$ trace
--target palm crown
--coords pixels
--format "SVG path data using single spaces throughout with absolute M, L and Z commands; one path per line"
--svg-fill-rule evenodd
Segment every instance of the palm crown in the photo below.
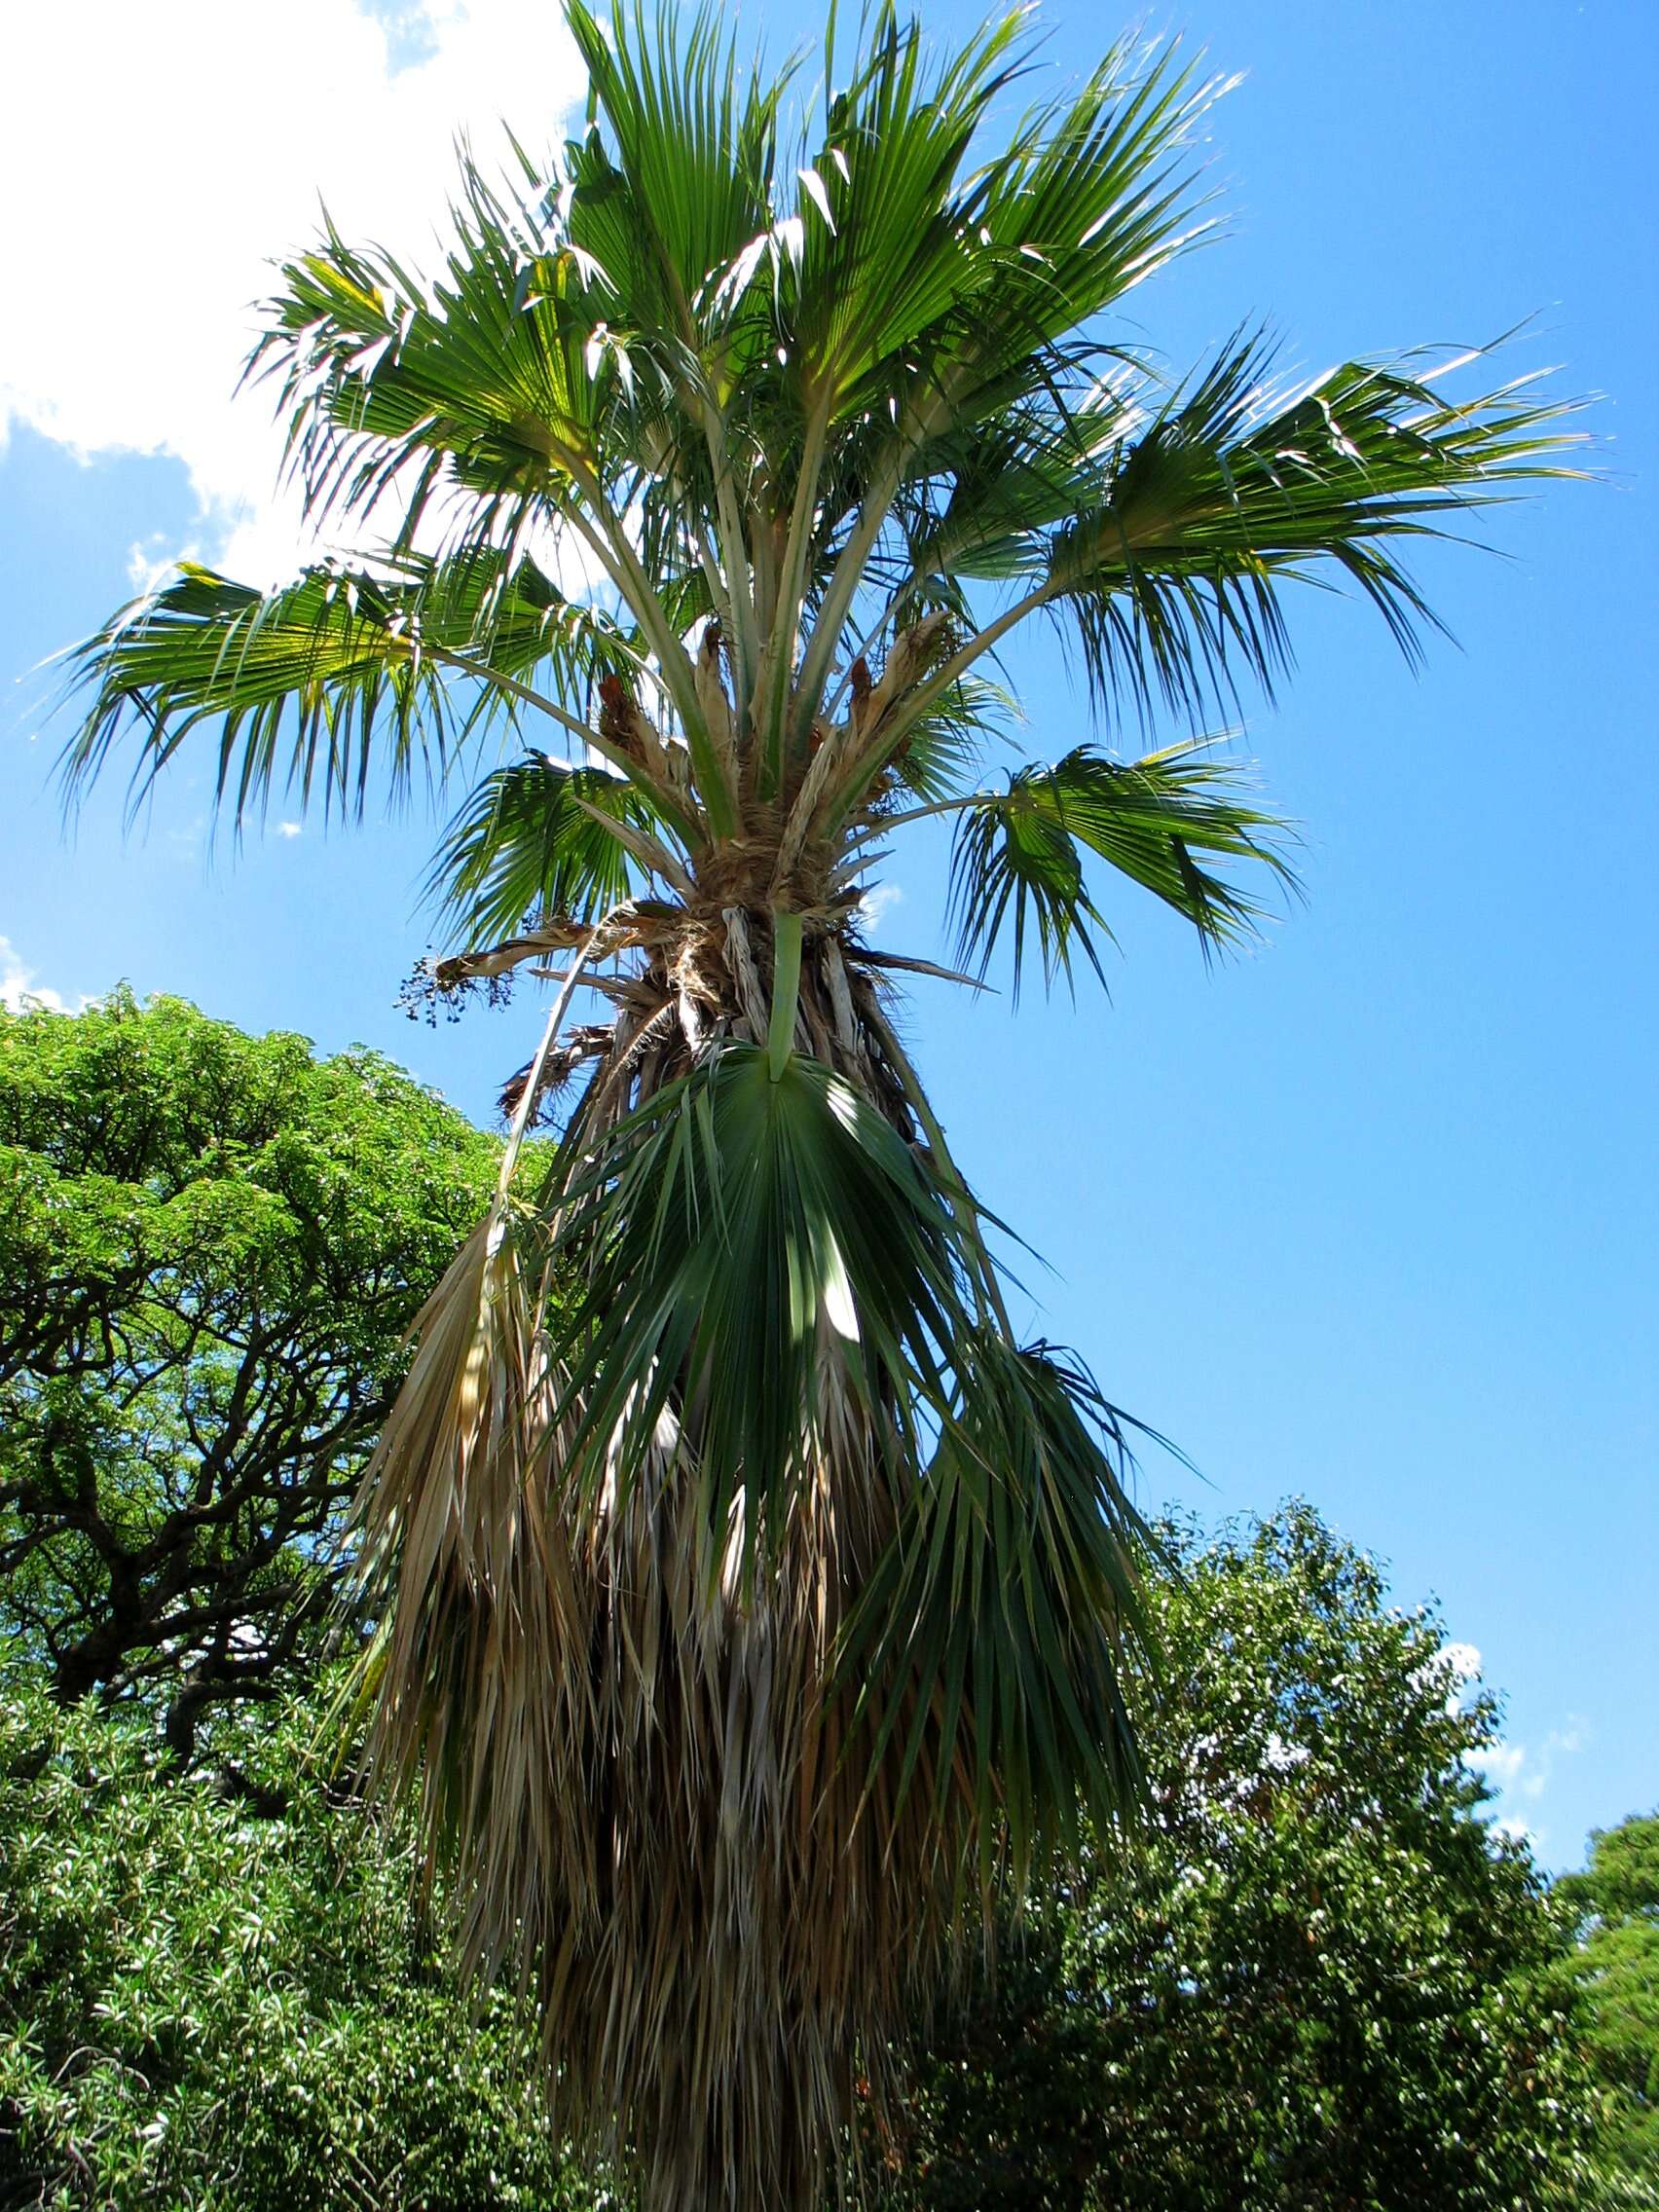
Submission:
M 537 1986 L 568 2113 L 633 2151 L 651 2204 L 807 2202 L 916 2000 L 1004 1876 L 1016 1887 L 1084 1808 L 1108 1819 L 1133 1798 L 1135 1759 L 1116 1682 L 1119 1640 L 1137 1631 L 1124 1422 L 1076 1358 L 1013 1333 L 981 1211 L 954 1164 L 891 1014 L 895 975 L 929 965 L 869 947 L 859 915 L 888 837 L 921 816 L 955 815 L 952 900 L 963 966 L 980 972 L 1001 940 L 1050 980 L 1098 957 L 1097 884 L 1116 868 L 1224 945 L 1250 933 L 1284 844 L 1225 761 L 1191 740 L 1125 761 L 1087 745 L 980 788 L 997 645 L 1039 612 L 1070 628 L 1100 707 L 1202 719 L 1215 696 L 1283 669 L 1287 586 L 1346 571 L 1409 648 L 1426 613 L 1398 551 L 1515 478 L 1552 472 L 1559 410 L 1513 384 L 1456 404 L 1401 368 L 1351 363 L 1288 392 L 1252 337 L 1172 386 L 1122 341 L 1109 311 L 1200 233 L 1188 145 L 1216 86 L 1128 49 L 988 143 L 991 112 L 1031 59 L 1017 16 L 939 58 L 883 4 L 793 137 L 789 76 L 744 75 L 708 16 L 600 22 L 567 0 L 593 92 L 583 134 L 499 189 L 463 159 L 451 252 L 433 281 L 334 234 L 285 268 L 252 368 L 276 379 L 311 513 L 385 519 L 383 552 L 261 594 L 193 567 L 81 648 L 91 704 L 68 765 L 84 781 L 130 722 L 152 777 L 199 721 L 218 728 L 220 796 L 242 818 L 282 779 L 307 801 L 356 810 L 373 784 L 451 779 L 495 732 L 550 744 L 485 774 L 452 820 L 433 870 L 454 937 L 436 989 L 524 969 L 561 984 L 542 1049 L 518 1080 L 498 1200 L 433 1300 L 360 1508 L 376 1771 L 419 1794 L 434 1849 L 459 1857 L 471 1957 Z M 581 1075 L 558 1143 L 515 1176 L 520 1140 L 548 1095 Z M 575 989 L 599 993 L 606 1019 L 563 1027 Z

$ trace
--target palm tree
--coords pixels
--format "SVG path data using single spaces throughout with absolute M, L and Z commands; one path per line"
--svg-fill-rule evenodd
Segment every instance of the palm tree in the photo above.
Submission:
M 1269 687 L 1287 663 L 1290 587 L 1346 575 L 1410 651 L 1428 613 L 1398 554 L 1515 479 L 1557 471 L 1558 409 L 1512 383 L 1455 403 L 1424 374 L 1354 362 L 1290 389 L 1250 334 L 1182 383 L 1161 379 L 1111 313 L 1204 233 L 1188 149 L 1217 90 L 1168 57 L 1117 50 L 1069 96 L 992 124 L 1032 55 L 1018 16 L 941 55 L 878 0 L 845 68 L 831 28 L 821 113 L 789 107 L 792 74 L 744 73 L 708 14 L 599 20 L 566 0 L 592 87 L 583 134 L 498 185 L 463 157 L 451 251 L 435 279 L 335 234 L 286 267 L 250 369 L 274 379 L 312 517 L 384 520 L 376 557 L 323 562 L 271 593 L 197 569 L 114 618 L 78 655 L 92 698 L 67 766 L 80 787 L 134 728 L 141 789 L 202 722 L 217 730 L 219 797 L 240 823 L 279 785 L 324 809 L 361 810 L 371 786 L 447 785 L 505 732 L 521 749 L 469 790 L 433 868 L 455 945 L 428 977 L 438 994 L 525 973 L 559 985 L 540 1050 L 507 1089 L 513 1126 L 497 1201 L 433 1298 L 359 1508 L 373 1775 L 416 1799 L 432 1857 L 458 1867 L 465 1956 L 537 1996 L 562 2119 L 634 2159 L 652 2211 L 815 2203 L 862 2100 L 878 2101 L 907 2018 L 1001 1893 L 1019 1893 L 1044 1856 L 1133 1805 L 1137 1764 L 1118 1687 L 1121 1640 L 1138 1635 L 1125 1421 L 1076 1356 L 1013 1331 L 988 1232 L 898 1032 L 892 993 L 911 971 L 976 983 L 999 944 L 1049 983 L 1100 962 L 1099 886 L 1115 868 L 1224 948 L 1253 931 L 1285 843 L 1226 759 L 1193 737 L 1126 760 L 1089 745 L 985 781 L 983 750 L 1009 735 L 995 649 L 1038 615 L 1068 629 L 1101 709 L 1199 726 L 1241 679 Z M 869 945 L 860 907 L 896 834 L 954 816 L 955 970 Z M 522 1136 L 579 1077 L 558 1142 L 529 1162 Z M 595 993 L 606 1017 L 566 1028 L 574 992 Z

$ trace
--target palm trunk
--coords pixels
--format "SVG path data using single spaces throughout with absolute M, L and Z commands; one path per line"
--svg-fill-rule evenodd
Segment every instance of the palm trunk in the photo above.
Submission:
M 562 1438 L 540 1424 L 527 1476 L 513 1454 L 482 1445 L 447 1490 L 441 1527 L 395 1482 L 396 1427 L 363 1493 L 368 1551 L 388 1571 L 392 1641 L 370 1753 L 391 1787 L 422 1772 L 435 1829 L 459 1812 L 463 1951 L 472 1968 L 535 1992 L 559 2124 L 640 2172 L 645 2212 L 818 2207 L 865 2101 L 883 2099 L 888 2067 L 960 1927 L 960 1841 L 920 1788 L 901 1803 L 866 1800 L 880 1704 L 861 1715 L 858 1684 L 833 1680 L 836 1635 L 895 1524 L 894 1501 L 866 1422 L 848 1421 L 753 1579 L 742 1573 L 741 1493 L 722 1540 L 679 1466 L 697 1444 L 698 1400 L 682 1387 L 644 1477 L 585 1499 L 566 1480 Z M 583 1032 L 593 1065 L 564 1139 L 590 1157 L 608 1130 L 728 1041 L 765 1042 L 775 984 L 771 913 L 715 894 L 625 986 L 608 1039 Z M 872 970 L 845 929 L 814 921 L 804 937 L 793 1043 L 858 1087 L 910 1145 L 922 1136 Z M 493 1413 L 480 1414 L 481 1370 L 468 1400 L 474 1431 L 503 1435 L 556 1395 L 556 1379 L 537 1367 L 535 1298 L 560 1292 L 509 1272 L 482 1298 L 502 1336 Z M 476 1254 L 458 1265 L 462 1308 L 480 1311 Z M 443 1315 L 427 1313 L 422 1342 L 435 1341 Z

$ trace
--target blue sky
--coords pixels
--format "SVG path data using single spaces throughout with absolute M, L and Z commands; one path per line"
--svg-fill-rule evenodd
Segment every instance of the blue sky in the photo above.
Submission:
M 1654 853 L 1659 847 L 1654 695 L 1656 296 L 1647 94 L 1659 57 L 1659 14 L 1637 0 L 1320 7 L 1308 0 L 1197 0 L 1168 23 L 1246 79 L 1216 110 L 1209 150 L 1229 235 L 1133 297 L 1133 335 L 1187 362 L 1264 313 L 1308 372 L 1353 353 L 1483 341 L 1533 314 L 1515 365 L 1563 362 L 1562 388 L 1591 394 L 1602 483 L 1560 487 L 1490 523 L 1497 555 L 1439 547 L 1419 571 L 1456 635 L 1415 678 L 1364 609 L 1310 594 L 1294 612 L 1300 671 L 1274 711 L 1253 701 L 1242 745 L 1304 833 L 1307 895 L 1254 956 L 1208 972 L 1175 924 L 1113 895 L 1112 996 L 973 1010 L 940 985 L 917 991 L 910 1023 L 964 1166 L 1053 1269 L 1026 1274 L 1042 1328 L 1082 1347 L 1115 1397 L 1182 1442 L 1208 1480 L 1150 1465 L 1144 1493 L 1219 1518 L 1301 1493 L 1391 1565 L 1402 1603 L 1433 1595 L 1509 1705 L 1502 1805 L 1557 1865 L 1577 1860 L 1586 1828 L 1659 1801 L 1656 1409 Z M 397 986 L 426 941 L 417 898 L 431 830 L 421 817 L 327 834 L 316 822 L 214 849 L 203 754 L 127 837 L 114 783 L 60 838 L 35 662 L 94 624 L 151 565 L 185 547 L 260 577 L 289 557 L 292 514 L 267 498 L 273 451 L 258 401 L 226 407 L 262 258 L 305 238 L 318 188 L 344 226 L 419 243 L 440 204 L 451 128 L 502 114 L 527 140 L 554 133 L 576 84 L 551 11 L 517 0 L 356 14 L 350 0 L 293 0 L 281 16 L 183 0 L 142 14 L 100 3 L 29 25 L 0 167 L 8 206 L 32 210 L 0 247 L 10 307 L 0 355 L 0 674 L 22 678 L 0 719 L 0 985 L 79 1000 L 125 977 L 245 1023 L 385 1048 L 479 1116 L 539 1019 L 531 1005 L 428 1031 L 395 1012 Z M 928 954 L 940 948 L 943 845 L 924 832 L 899 856 L 881 941 Z M 1088 730 L 1053 647 L 1038 639 L 1014 661 L 1035 751 L 1058 754 Z M 1056 67 L 1091 62 L 1117 18 L 1060 0 L 1044 10 Z M 813 26 L 794 0 L 760 17 L 775 52 Z M 932 8 L 941 32 L 973 12 Z

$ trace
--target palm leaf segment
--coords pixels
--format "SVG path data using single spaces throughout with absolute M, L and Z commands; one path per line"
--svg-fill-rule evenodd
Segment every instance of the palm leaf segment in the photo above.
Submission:
M 608 997 L 609 1019 L 548 1042 L 524 1078 L 500 1200 L 433 1301 L 363 1503 L 365 1579 L 387 1624 L 376 1667 L 374 1757 L 384 1777 L 424 1790 L 433 1843 L 460 1853 L 473 1957 L 536 1980 L 571 2120 L 615 2131 L 641 2161 L 650 2205 L 805 2203 L 920 1988 L 1003 1871 L 1018 1883 L 1084 1803 L 1104 1819 L 1133 1794 L 1114 1652 L 1135 1626 L 1124 1424 L 1074 1359 L 1011 1333 L 983 1224 L 889 1017 L 894 960 L 864 943 L 857 917 L 879 841 L 924 814 L 957 818 L 953 903 L 965 960 L 1095 964 L 1112 871 L 1167 903 L 1216 947 L 1249 934 L 1283 841 L 1220 755 L 1187 742 L 1124 762 L 1086 746 L 978 788 L 997 645 L 1039 613 L 1072 627 L 1096 702 L 1191 714 L 1286 666 L 1289 588 L 1346 574 L 1408 645 L 1428 616 L 1399 556 L 1518 479 L 1559 470 L 1557 410 L 1512 384 L 1456 403 L 1420 373 L 1352 363 L 1286 391 L 1251 339 L 1172 388 L 1117 341 L 1111 310 L 1201 231 L 1187 148 L 1216 86 L 1126 50 L 989 150 L 991 111 L 1031 58 L 1015 17 L 940 58 L 882 5 L 798 141 L 786 129 L 787 83 L 742 73 L 708 15 L 599 22 L 568 0 L 593 87 L 593 122 L 558 162 L 498 190 L 464 163 L 451 254 L 432 280 L 330 234 L 287 269 L 253 367 L 276 381 L 313 516 L 385 534 L 385 554 L 259 595 L 199 569 L 119 617 L 81 652 L 92 703 L 68 765 L 84 781 L 132 723 L 147 779 L 202 721 L 218 731 L 220 793 L 240 821 L 276 790 L 355 810 L 372 785 L 445 784 L 503 735 L 524 749 L 461 805 L 432 878 L 455 934 L 440 986 L 528 966 Z M 587 1068 L 541 1188 L 510 1183 L 511 1155 L 544 1089 Z

